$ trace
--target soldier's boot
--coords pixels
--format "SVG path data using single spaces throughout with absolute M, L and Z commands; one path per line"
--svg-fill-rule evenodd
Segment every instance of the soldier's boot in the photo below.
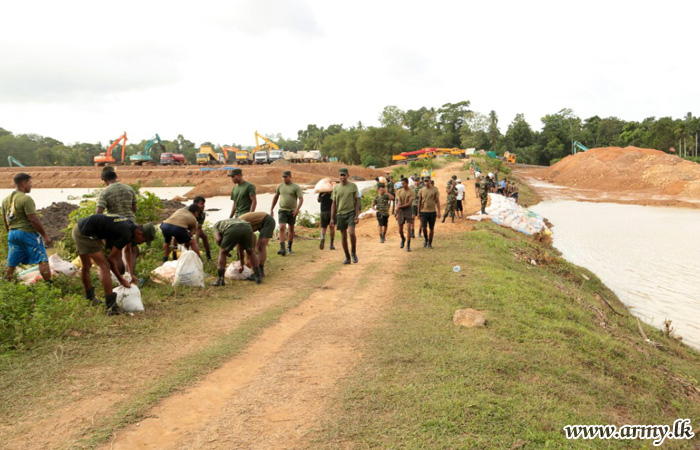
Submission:
M 87 290 L 86 291 L 86 299 L 90 301 L 93 306 L 97 306 L 101 303 L 95 296 L 95 291 L 94 287 L 92 287 Z
M 120 313 L 119 308 L 117 304 L 117 293 L 113 293 L 105 296 L 106 313 L 108 316 L 119 315 Z
M 343 263 L 344 265 L 348 265 L 351 264 L 351 261 L 349 252 L 345 252 L 346 259 L 345 260 Z
M 208 262 L 211 262 L 212 260 L 211 253 L 210 251 L 206 251 L 206 257 Z
M 259 265 L 261 277 L 265 278 L 264 265 L 262 264 Z
M 335 250 L 334 241 L 332 238 L 330 241 L 330 244 L 329 249 L 331 250 Z
M 292 246 L 292 242 L 288 242 L 287 251 L 287 253 L 291 255 L 292 253 L 293 255 Z
M 324 249 L 325 243 L 325 238 L 322 238 L 319 244 L 319 249 L 322 250 Z
M 282 256 L 284 256 L 286 255 L 285 244 L 283 241 L 281 244 L 280 242 L 280 250 L 276 253 Z
M 262 278 L 263 276 L 261 272 L 260 266 L 257 266 L 253 268 L 254 272 L 254 276 L 256 284 L 261 284 L 262 282 Z
M 210 285 L 215 286 L 225 286 L 225 276 L 224 278 L 225 270 L 223 269 L 218 269 L 217 271 L 218 277 L 217 275 L 217 280 L 213 283 Z

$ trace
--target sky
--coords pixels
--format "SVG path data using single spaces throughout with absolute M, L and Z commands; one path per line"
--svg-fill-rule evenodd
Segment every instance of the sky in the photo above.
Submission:
M 614 0 L 577 2 L 533 0 L 393 1 L 279 0 L 121 1 L 117 2 L 30 0 L 4 3 L 0 31 L 0 126 L 16 134 L 32 132 L 67 142 L 109 142 L 126 131 L 130 143 L 158 135 L 171 140 L 179 134 L 198 144 L 207 141 L 222 144 L 254 145 L 254 131 L 293 138 L 309 124 L 377 125 L 382 108 L 391 104 L 405 110 L 469 100 L 475 112 L 497 111 L 502 132 L 519 112 L 538 130 L 541 117 L 569 107 L 581 118 L 615 116 L 628 120 L 667 116 L 681 117 L 700 105 L 695 17 L 700 15 L 700 3 L 691 0 L 641 1 Z

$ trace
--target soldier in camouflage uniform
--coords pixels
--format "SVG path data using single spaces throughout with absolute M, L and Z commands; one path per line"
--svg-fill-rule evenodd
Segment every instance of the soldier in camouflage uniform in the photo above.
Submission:
M 377 218 L 380 237 L 380 242 L 385 243 L 386 234 L 388 223 L 390 203 L 393 203 L 394 196 L 386 192 L 385 185 L 384 183 L 378 183 L 378 192 L 373 201 L 373 207 L 377 212 Z
M 456 193 L 454 197 L 454 201 L 450 201 L 450 193 L 456 184 L 456 179 L 457 179 L 456 175 L 452 175 L 451 179 L 448 181 L 446 189 L 447 199 L 443 216 L 443 222 L 444 222 L 451 208 L 452 214 L 452 218 L 454 218 L 454 213 L 456 198 Z
M 456 184 L 449 184 L 447 191 L 447 199 L 446 206 L 442 222 L 444 223 L 448 215 L 450 216 L 452 223 L 454 223 L 455 212 L 457 191 L 456 188 Z
M 492 182 L 486 175 L 482 175 L 479 181 L 479 187 L 478 185 L 480 199 L 481 203 L 481 214 L 486 214 L 485 209 L 487 202 L 488 198 L 488 194 L 492 186 Z
M 414 220 L 419 217 L 418 213 L 419 197 L 419 192 L 424 186 L 422 179 L 417 176 L 414 180 L 414 186 L 412 187 L 415 197 L 412 205 L 412 209 Z M 412 223 L 411 237 L 415 239 L 415 228 Z M 422 229 L 423 228 L 419 227 L 419 239 L 422 234 Z
M 395 196 L 395 191 L 394 180 L 392 176 L 391 175 L 387 175 L 387 192 L 392 198 L 391 203 L 390 201 L 391 209 L 391 214 L 394 215 L 395 211 L 395 204 L 394 200 Z

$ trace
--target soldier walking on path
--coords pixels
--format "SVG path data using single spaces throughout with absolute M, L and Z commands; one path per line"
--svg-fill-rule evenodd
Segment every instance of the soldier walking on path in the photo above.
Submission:
M 8 250 L 6 279 L 11 280 L 18 265 L 23 264 L 38 264 L 40 273 L 44 281 L 50 282 L 51 276 L 45 245 L 51 243 L 36 213 L 35 201 L 28 195 L 32 188 L 31 175 L 24 173 L 20 173 L 14 176 L 15 191 L 3 200 L 1 207 L 4 227 L 8 233 Z
M 259 284 L 262 282 L 262 276 L 259 265 L 258 259 L 254 251 L 254 236 L 252 227 L 250 223 L 239 218 L 231 218 L 219 221 L 214 224 L 215 236 L 215 241 L 220 248 L 217 263 L 217 280 L 211 285 L 216 286 L 225 286 L 225 282 L 224 277 L 226 268 L 227 258 L 234 247 L 238 247 L 238 254 L 241 267 L 239 269 L 242 273 L 245 262 L 245 254 L 247 254 L 253 268 L 254 275 L 248 279 Z
M 419 212 L 421 220 L 421 224 L 424 240 L 424 246 L 432 249 L 432 245 L 434 234 L 434 229 L 436 218 L 440 218 L 440 211 L 439 190 L 435 187 L 433 182 L 430 177 L 426 177 L 425 182 L 425 186 L 419 193 Z
M 445 211 L 442 222 L 444 223 L 449 214 L 450 220 L 454 223 L 457 193 L 456 184 L 451 184 L 447 190 L 447 198 Z
M 391 203 L 391 214 L 394 215 L 395 211 L 395 191 L 394 180 L 392 176 L 388 173 L 386 178 L 387 182 L 387 192 L 391 197 L 392 199 L 390 203 Z
M 230 169 L 228 177 L 231 177 L 232 181 L 235 185 L 232 190 L 231 199 L 233 202 L 230 218 L 237 217 L 248 212 L 255 212 L 257 204 L 256 189 L 254 185 L 248 182 L 243 180 L 242 171 L 240 168 Z
M 413 189 L 409 185 L 408 178 L 401 178 L 402 188 L 397 191 L 396 200 L 397 205 L 396 216 L 399 228 L 399 233 L 401 237 L 401 241 L 400 248 L 404 248 L 404 243 L 406 243 L 406 251 L 408 252 L 412 251 L 410 247 L 413 229 L 413 213 L 412 206 L 414 202 L 415 196 Z M 404 233 L 404 224 L 407 224 L 407 239 Z
M 88 300 L 97 303 L 91 281 L 90 270 L 93 262 L 99 267 L 99 278 L 105 292 L 105 304 L 108 316 L 119 314 L 119 308 L 116 302 L 117 295 L 112 290 L 111 270 L 120 284 L 128 289 L 136 280 L 132 277 L 131 283 L 126 280 L 119 271 L 117 263 L 122 258 L 122 249 L 132 244 L 150 243 L 156 237 L 156 228 L 150 224 L 138 225 L 125 217 L 108 214 L 95 214 L 79 221 L 72 229 L 72 237 L 81 261 L 81 280 Z M 105 249 L 110 253 L 105 258 Z M 105 245 L 101 244 L 104 239 Z
M 464 219 L 463 209 L 463 205 L 465 197 L 465 187 L 462 183 L 462 179 L 457 179 L 456 190 L 457 190 L 457 194 L 455 208 L 455 212 L 459 219 Z
M 443 216 L 443 224 L 449 213 L 448 209 L 452 206 L 452 213 L 454 216 L 454 202 L 450 203 L 450 194 L 453 188 L 456 184 L 457 179 L 456 175 L 452 175 L 447 184 L 446 189 L 447 201 L 445 206 L 445 210 Z
M 385 185 L 384 183 L 377 183 L 377 188 L 378 192 L 373 201 L 373 207 L 376 211 L 376 216 L 378 223 L 378 227 L 380 239 L 380 243 L 384 243 L 385 241 L 388 224 L 389 212 L 390 205 L 393 201 L 394 197 L 390 194 L 386 192 Z
M 318 194 L 318 201 L 320 204 L 321 226 L 321 240 L 318 247 L 323 251 L 325 244 L 326 230 L 330 225 L 330 250 L 334 250 L 335 226 L 331 221 L 332 199 L 332 192 L 326 192 Z
M 292 182 L 291 171 L 284 171 L 282 176 L 284 181 L 277 186 L 273 200 L 270 214 L 274 215 L 274 208 L 279 198 L 280 206 L 278 213 L 278 220 L 280 227 L 280 231 L 279 235 L 280 241 L 280 249 L 277 253 L 283 256 L 293 253 L 292 248 L 294 236 L 294 229 L 296 218 L 303 204 L 303 193 L 299 185 Z M 287 249 L 285 251 L 285 242 L 287 238 L 287 225 L 289 228 L 289 233 Z
M 261 277 L 265 277 L 264 266 L 266 262 L 267 246 L 273 235 L 276 223 L 273 217 L 269 214 L 262 212 L 251 212 L 243 215 L 239 218 L 250 223 L 254 232 L 259 231 L 259 237 L 257 241 L 257 245 L 254 245 L 258 252 L 258 262 L 259 264 Z
M 419 218 L 418 210 L 419 196 L 419 192 L 422 188 L 422 181 L 417 175 L 414 179 L 414 185 L 412 186 L 412 190 L 414 194 L 414 199 L 412 205 L 412 211 L 413 217 L 411 221 L 411 237 L 415 239 L 415 225 L 414 221 Z M 419 225 L 419 233 L 418 237 L 421 238 L 422 229 Z
M 482 175 L 478 183 L 478 187 L 480 200 L 481 204 L 481 214 L 486 214 L 485 208 L 487 204 L 488 198 L 488 194 L 492 186 L 490 179 L 486 176 Z
M 337 229 L 341 231 L 342 237 L 342 244 L 346 258 L 343 264 L 350 264 L 352 256 L 352 262 L 357 263 L 355 226 L 359 220 L 359 211 L 360 207 L 359 198 L 359 191 L 356 184 L 348 181 L 348 169 L 342 167 L 339 171 L 340 177 L 340 183 L 334 187 L 332 197 L 333 202 L 332 204 L 331 225 L 337 224 Z M 351 248 L 349 252 L 347 238 L 350 233 Z
M 101 192 L 98 198 L 96 213 L 101 214 L 105 213 L 125 217 L 135 223 L 136 223 L 137 202 L 136 193 L 132 187 L 118 181 L 118 177 L 113 167 L 107 165 L 102 171 L 101 178 L 107 187 Z M 118 262 L 119 270 L 123 274 L 127 271 L 134 277 L 136 259 L 140 252 L 137 245 L 130 245 L 124 249 L 124 255 L 123 260 Z M 175 251 L 172 256 L 176 259 Z M 125 269 L 124 264 L 128 265 Z

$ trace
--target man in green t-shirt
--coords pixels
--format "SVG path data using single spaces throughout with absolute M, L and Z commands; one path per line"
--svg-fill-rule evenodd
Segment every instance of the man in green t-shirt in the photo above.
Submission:
M 259 285 L 262 281 L 262 276 L 259 265 L 259 261 L 254 251 L 254 236 L 252 227 L 250 223 L 240 218 L 229 218 L 215 223 L 213 227 L 215 240 L 220 249 L 218 259 L 217 272 L 218 276 L 216 281 L 212 286 L 225 286 L 225 282 L 224 277 L 226 268 L 227 258 L 234 247 L 238 247 L 238 255 L 241 266 L 240 270 L 242 273 L 245 263 L 245 255 L 247 254 L 253 268 L 254 276 L 249 279 L 254 280 Z
M 340 183 L 334 187 L 332 195 L 332 202 L 331 225 L 337 224 L 337 229 L 341 231 L 342 237 L 342 244 L 346 258 L 343 264 L 350 264 L 352 258 L 353 263 L 358 263 L 358 259 L 356 253 L 356 243 L 355 226 L 359 220 L 359 211 L 360 207 L 359 196 L 359 191 L 356 184 L 348 181 L 348 169 L 342 167 L 339 171 L 340 179 Z M 349 251 L 347 239 L 348 231 L 350 235 L 351 245 L 351 252 Z
M 432 249 L 435 221 L 440 218 L 440 211 L 439 190 L 434 186 L 434 182 L 429 177 L 425 177 L 425 187 L 419 191 L 419 205 L 418 209 L 420 215 L 422 231 L 424 239 L 424 246 Z
M 274 215 L 274 209 L 279 199 L 279 207 L 278 218 L 280 229 L 279 237 L 280 239 L 280 249 L 277 253 L 285 257 L 286 253 L 293 254 L 292 248 L 294 236 L 294 229 L 296 218 L 303 204 L 303 192 L 299 185 L 292 182 L 291 171 L 283 171 L 283 182 L 276 187 L 275 194 L 272 203 L 270 215 Z M 289 228 L 289 237 L 287 250 L 285 250 L 285 241 L 287 237 L 287 225 Z
M 412 205 L 413 219 L 411 223 L 411 232 L 412 238 L 415 238 L 415 227 L 414 220 L 419 218 L 418 210 L 419 200 L 419 191 L 423 188 L 423 183 L 421 178 L 416 176 L 414 179 L 414 184 L 412 187 L 414 194 L 414 199 Z M 420 238 L 422 231 L 422 227 L 418 227 L 419 231 L 418 237 Z
M 40 274 L 45 281 L 49 282 L 51 277 L 45 245 L 51 242 L 38 218 L 34 201 L 28 194 L 31 192 L 32 186 L 31 176 L 25 173 L 18 173 L 14 178 L 16 190 L 3 200 L 1 208 L 3 223 L 8 234 L 7 279 L 11 280 L 18 264 L 38 264 Z
M 232 181 L 235 185 L 232 190 L 231 199 L 233 202 L 230 218 L 237 217 L 248 212 L 254 212 L 257 206 L 256 189 L 254 185 L 243 180 L 242 171 L 240 168 L 230 169 L 228 177 L 231 177 Z

